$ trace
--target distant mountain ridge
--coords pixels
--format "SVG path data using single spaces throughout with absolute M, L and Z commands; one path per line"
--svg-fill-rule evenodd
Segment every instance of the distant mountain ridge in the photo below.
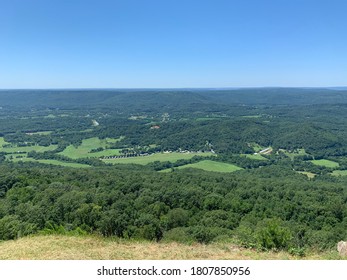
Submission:
M 105 107 L 121 108 L 125 106 L 134 107 L 164 107 L 185 106 L 191 104 L 203 104 L 246 105 L 302 105 L 325 104 L 347 104 L 347 88 L 336 88 L 332 89 L 326 88 L 246 88 L 242 89 L 220 89 L 216 90 L 210 89 L 157 89 L 149 90 L 145 89 L 123 90 L 102 89 L 60 90 L 0 90 L 0 106 L 31 107 L 35 107 L 40 106 L 58 108 L 102 106 Z

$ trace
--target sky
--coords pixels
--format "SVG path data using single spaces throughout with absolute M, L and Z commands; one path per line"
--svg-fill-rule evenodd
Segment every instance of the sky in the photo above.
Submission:
M 250 87 L 306 87 L 347 86 L 347 0 L 150 0 L 0 0 L 0 89 L 43 88 L 197 88 Z

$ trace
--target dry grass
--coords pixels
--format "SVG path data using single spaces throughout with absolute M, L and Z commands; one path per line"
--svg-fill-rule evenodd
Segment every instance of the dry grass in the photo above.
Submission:
M 140 241 L 114 240 L 91 236 L 85 236 L 81 237 L 71 236 L 50 235 L 48 236 L 39 236 L 27 237 L 12 241 L 0 242 L 0 260 L 114 260 L 143 260 L 147 259 L 162 260 L 200 260 L 204 259 L 217 260 L 278 260 L 300 259 L 285 252 L 259 252 L 255 250 L 244 249 L 231 244 L 218 244 L 204 245 L 200 244 L 186 245 L 174 243 L 160 243 Z M 324 255 L 320 254 L 312 254 L 304 259 L 339 259 L 337 253 L 333 252 L 329 252 Z
M 298 171 L 298 173 L 305 175 L 310 179 L 314 178 L 316 175 L 316 174 L 309 172 L 302 171 Z

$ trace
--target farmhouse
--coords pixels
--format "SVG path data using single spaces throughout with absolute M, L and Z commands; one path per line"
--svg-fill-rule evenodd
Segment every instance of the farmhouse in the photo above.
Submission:
M 264 149 L 260 151 L 259 150 L 259 154 L 270 154 L 272 152 L 272 148 L 270 147 L 265 149 Z

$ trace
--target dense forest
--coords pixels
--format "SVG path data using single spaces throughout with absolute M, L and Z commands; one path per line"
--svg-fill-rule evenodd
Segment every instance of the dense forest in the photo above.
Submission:
M 154 240 L 160 242 L 168 241 L 209 243 L 220 240 L 232 240 L 244 246 L 265 249 L 284 249 L 296 254 L 304 254 L 306 248 L 322 249 L 331 248 L 340 240 L 347 239 L 347 129 L 345 120 L 347 116 L 347 91 L 342 89 L 299 89 L 263 88 L 258 89 L 208 90 L 150 90 L 0 91 L 0 240 L 15 239 L 29 234 L 73 231 L 125 238 Z

